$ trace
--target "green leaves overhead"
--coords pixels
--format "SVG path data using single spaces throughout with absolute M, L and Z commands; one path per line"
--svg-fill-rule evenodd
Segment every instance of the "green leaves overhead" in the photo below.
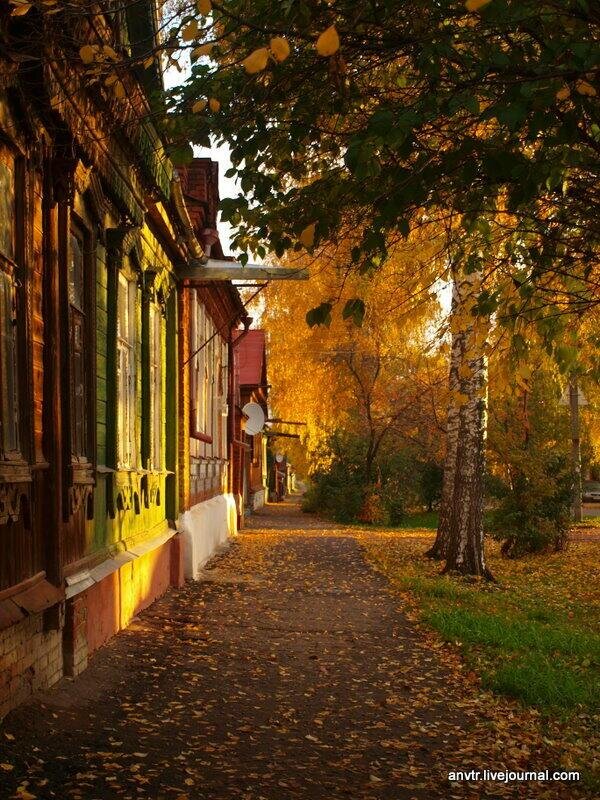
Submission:
M 331 322 L 333 305 L 331 302 L 323 302 L 317 307 L 310 310 L 306 315 L 306 322 L 310 328 L 321 325 L 329 326 Z
M 529 268 L 532 297 L 520 299 L 534 308 L 533 294 L 540 293 L 538 306 L 571 301 L 565 290 L 565 275 L 589 278 L 600 242 L 596 188 L 600 179 L 597 77 L 600 60 L 600 23 L 588 3 L 572 0 L 559 3 L 505 0 L 466 3 L 447 0 L 416 6 L 403 0 L 358 4 L 352 0 L 334 0 L 325 4 L 233 0 L 213 7 L 210 17 L 199 17 L 206 41 L 219 39 L 209 61 L 194 62 L 189 80 L 172 92 L 171 108 L 187 115 L 181 134 L 198 143 L 213 139 L 228 145 L 242 196 L 223 210 L 236 229 L 234 244 L 248 252 L 262 246 L 278 254 L 314 246 L 310 227 L 318 220 L 318 245 L 350 235 L 356 239 L 351 262 L 365 274 L 388 255 L 390 242 L 406 236 L 423 219 L 488 219 L 491 232 L 464 227 L 460 238 L 475 238 L 489 262 L 502 261 L 502 275 Z M 199 96 L 221 100 L 220 113 L 188 113 Z M 504 281 L 508 289 L 496 298 L 500 319 L 509 318 L 511 281 Z M 329 30 L 321 56 L 314 44 Z M 453 240 L 450 249 L 460 250 L 461 244 Z
M 360 298 L 355 298 L 347 301 L 342 312 L 342 317 L 346 320 L 351 319 L 359 328 L 362 324 L 365 313 L 365 304 Z

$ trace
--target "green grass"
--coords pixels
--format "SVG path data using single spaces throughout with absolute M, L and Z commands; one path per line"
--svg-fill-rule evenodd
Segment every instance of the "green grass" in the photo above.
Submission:
M 400 530 L 417 529 L 425 529 L 436 530 L 438 526 L 439 515 L 437 511 L 427 512 L 418 512 L 408 512 L 399 524 L 394 527 Z M 490 517 L 487 511 L 484 515 L 484 521 Z
M 439 565 L 422 557 L 428 542 L 411 539 L 409 530 L 404 529 L 381 540 L 367 544 L 367 551 L 376 565 L 397 585 L 414 597 L 423 620 L 446 640 L 459 645 L 469 666 L 480 675 L 485 686 L 557 717 L 579 712 L 597 712 L 600 708 L 600 545 L 582 542 L 572 543 L 567 552 L 514 560 L 500 559 L 497 542 L 488 544 L 490 566 L 497 579 L 495 584 L 473 582 L 439 575 Z
M 441 638 L 459 647 L 468 669 L 478 675 L 483 688 L 515 700 L 540 713 L 542 729 L 549 738 L 563 743 L 570 762 L 582 770 L 582 782 L 593 796 L 600 796 L 600 775 L 598 771 L 600 692 L 600 542 L 572 541 L 565 552 L 531 556 L 516 560 L 501 558 L 497 542 L 486 542 L 487 562 L 497 582 L 489 583 L 440 575 L 440 564 L 423 557 L 433 538 L 421 531 L 404 529 L 367 536 L 364 546 L 368 557 L 412 603 L 424 625 L 436 631 Z
M 583 707 L 593 709 L 599 706 L 600 681 L 582 680 L 581 673 L 569 668 L 566 664 L 543 659 L 538 656 L 520 657 L 517 663 L 508 663 L 500 666 L 492 672 L 483 674 L 483 685 L 497 692 L 519 700 L 527 705 L 545 709 L 563 709 L 569 711 Z
M 408 512 L 401 522 L 397 527 L 402 530 L 409 529 L 427 529 L 436 530 L 438 525 L 438 512 L 432 511 L 434 512 Z

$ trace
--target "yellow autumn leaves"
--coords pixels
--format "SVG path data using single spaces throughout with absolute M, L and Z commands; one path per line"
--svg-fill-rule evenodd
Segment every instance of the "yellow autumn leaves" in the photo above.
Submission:
M 316 223 L 311 223 L 302 231 L 299 237 L 299 242 L 307 249 L 313 246 L 315 238 Z
M 466 0 L 465 6 L 468 11 L 475 12 L 487 5 L 492 1 L 490 0 Z
M 269 50 L 266 46 L 255 50 L 242 61 L 242 64 L 248 74 L 255 74 L 260 72 L 266 68 L 269 57 Z
M 278 36 L 271 39 L 269 46 L 258 48 L 249 54 L 242 62 L 247 74 L 257 74 L 261 72 L 267 67 L 270 58 L 279 63 L 287 59 L 291 51 L 290 45 L 285 37 Z M 333 24 L 318 36 L 315 46 L 318 54 L 323 57 L 329 57 L 335 54 L 340 48 L 340 39 L 336 28 Z
M 278 36 L 271 39 L 269 47 L 264 47 L 256 49 L 241 62 L 248 74 L 256 74 L 263 71 L 266 67 L 271 56 L 275 62 L 280 63 L 287 59 L 290 54 L 291 50 L 289 43 L 286 38 Z
M 221 102 L 216 98 L 212 97 L 208 99 L 201 98 L 194 102 L 192 106 L 192 113 L 200 113 L 208 107 L 212 112 L 216 113 L 220 110 L 221 106 Z
M 335 54 L 340 49 L 340 39 L 336 27 L 332 25 L 322 33 L 318 38 L 315 46 L 319 55 L 325 57 L 329 57 Z

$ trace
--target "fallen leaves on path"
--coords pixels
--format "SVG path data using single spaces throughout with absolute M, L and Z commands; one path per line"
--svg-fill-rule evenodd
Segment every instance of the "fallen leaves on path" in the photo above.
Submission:
M 449 769 L 515 769 L 555 767 L 565 762 L 561 742 L 548 737 L 539 715 L 481 690 L 477 676 L 466 668 L 457 650 L 407 617 L 402 599 L 386 580 L 366 563 L 362 547 L 367 535 L 357 530 L 334 528 L 285 507 L 266 510 L 214 566 L 213 580 L 189 584 L 158 601 L 96 655 L 86 673 L 12 713 L 6 720 L 1 762 L 15 766 L 1 777 L 15 799 L 26 797 L 90 800 L 110 798 L 283 800 L 289 798 L 363 798 L 367 800 L 513 798 L 549 800 L 592 797 L 581 785 L 449 783 Z

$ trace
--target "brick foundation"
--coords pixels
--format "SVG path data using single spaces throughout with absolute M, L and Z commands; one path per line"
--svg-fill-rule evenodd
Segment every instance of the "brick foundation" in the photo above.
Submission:
M 0 633 L 0 720 L 11 710 L 38 691 L 47 689 L 64 676 L 75 677 L 86 669 L 90 655 L 131 622 L 132 618 L 166 592 L 170 586 L 182 586 L 184 582 L 182 535 L 177 534 L 167 542 L 129 562 L 88 589 L 43 613 L 30 616 Z
M 28 617 L 0 633 L 0 720 L 10 711 L 37 691 L 47 689 L 63 677 L 62 627 L 46 631 L 44 627 L 44 612 Z

